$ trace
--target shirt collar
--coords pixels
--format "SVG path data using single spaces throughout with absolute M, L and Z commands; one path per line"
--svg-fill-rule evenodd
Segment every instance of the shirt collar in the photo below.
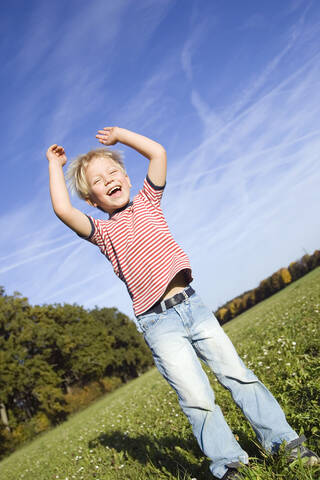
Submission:
M 120 208 L 115 210 L 110 214 L 109 215 L 109 219 L 113 217 L 116 214 L 124 210 L 128 207 L 132 205 L 133 203 L 133 201 L 129 201 L 127 204 Z

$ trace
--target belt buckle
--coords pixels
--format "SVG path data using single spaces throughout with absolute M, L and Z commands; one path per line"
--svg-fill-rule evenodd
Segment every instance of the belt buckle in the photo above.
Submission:
M 167 309 L 165 304 L 165 300 L 162 300 L 160 303 L 160 308 L 161 306 L 162 313 L 166 311 Z
M 187 294 L 185 289 L 180 293 L 182 293 L 186 301 L 189 297 L 188 294 Z

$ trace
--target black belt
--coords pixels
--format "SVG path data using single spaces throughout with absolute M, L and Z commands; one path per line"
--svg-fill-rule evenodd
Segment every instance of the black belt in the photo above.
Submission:
M 163 312 L 163 311 L 181 303 L 185 300 L 186 300 L 186 297 L 189 297 L 195 293 L 195 290 L 190 286 L 183 290 L 185 291 L 177 294 L 170 298 L 163 301 L 159 301 L 143 314 L 143 315 L 151 313 L 159 313 Z

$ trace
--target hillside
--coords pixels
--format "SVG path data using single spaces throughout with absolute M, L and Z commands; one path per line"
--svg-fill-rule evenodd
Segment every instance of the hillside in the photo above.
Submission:
M 81 413 L 73 415 L 68 421 L 51 431 L 40 436 L 32 443 L 20 449 L 0 463 L 0 478 L 7 480 L 88 479 L 107 480 L 123 479 L 130 480 L 165 479 L 204 480 L 209 478 L 208 462 L 199 450 L 190 428 L 178 405 L 175 395 L 154 368 L 141 377 L 101 399 Z M 300 434 L 304 433 L 309 439 L 309 447 L 320 452 L 319 424 L 320 412 L 319 360 L 320 280 L 320 267 L 227 324 L 225 328 L 243 359 L 270 389 L 284 409 L 289 422 Z M 247 471 L 247 479 L 273 480 L 277 478 L 308 480 L 320 478 L 320 468 L 304 469 L 299 463 L 289 470 L 282 458 L 268 458 L 255 443 L 254 434 L 229 395 L 211 375 L 211 380 L 216 393 L 217 402 L 221 407 L 234 433 L 251 457 L 251 469 Z

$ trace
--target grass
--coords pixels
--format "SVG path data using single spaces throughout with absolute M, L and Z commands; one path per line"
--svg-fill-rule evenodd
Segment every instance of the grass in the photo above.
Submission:
M 46 480 L 50 479 L 69 480 L 144 480 L 155 479 L 202 480 L 213 478 L 209 472 L 209 462 L 199 449 L 186 419 L 180 409 L 174 393 L 154 368 L 153 369 L 144 375 L 98 401 L 84 411 L 73 416 L 62 425 L 40 436 L 31 443 L 21 448 L 0 463 L 0 478 L 6 480 Z M 313 450 L 320 451 L 319 408 L 320 389 L 319 376 L 320 267 L 301 279 L 227 324 L 225 329 L 242 357 L 274 394 L 283 408 L 292 427 L 300 434 L 304 433 L 309 439 L 308 444 Z M 229 394 L 204 367 L 208 373 L 216 394 L 216 399 L 235 435 L 250 457 L 250 469 L 244 467 L 243 474 L 246 480 L 307 480 L 320 479 L 320 467 L 306 468 L 300 460 L 288 468 L 283 455 L 272 457 L 266 454 L 255 441 L 254 433 L 240 411 L 234 404 Z

